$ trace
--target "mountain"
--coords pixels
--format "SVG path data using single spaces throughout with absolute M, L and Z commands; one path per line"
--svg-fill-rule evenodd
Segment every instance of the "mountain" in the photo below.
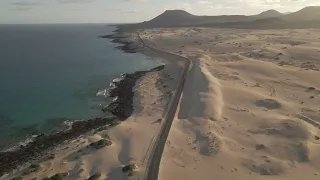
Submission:
M 144 22 L 143 25 L 147 27 L 165 27 L 180 26 L 184 26 L 197 25 L 209 23 L 216 23 L 231 22 L 242 21 L 246 19 L 247 17 L 243 15 L 218 16 L 199 16 L 193 15 L 185 11 L 181 10 L 168 10 L 166 11 L 160 15 L 149 21 Z
M 313 28 L 320 27 L 320 6 L 313 6 L 304 8 L 299 11 L 288 14 L 283 14 L 275 10 L 271 10 L 265 11 L 259 14 L 250 16 L 241 15 L 237 15 L 207 16 L 199 16 L 193 15 L 185 11 L 181 10 L 168 10 L 156 17 L 150 20 L 141 23 L 128 25 L 124 25 L 120 26 L 121 30 L 127 31 L 139 29 L 154 28 L 179 27 L 188 27 L 192 26 L 205 27 L 214 27 L 247 28 Z
M 283 14 L 275 10 L 269 10 L 265 11 L 257 15 L 250 16 L 255 19 L 259 19 L 270 18 L 279 17 L 283 16 Z
M 198 19 L 197 16 L 191 14 L 185 11 L 181 10 L 166 10 L 165 12 L 160 15 L 149 21 L 144 22 L 141 24 L 147 27 L 170 27 L 172 26 L 185 24 L 186 25 L 195 23 L 197 20 Z
M 301 21 L 320 21 L 320 6 L 309 6 L 311 7 L 306 7 L 296 12 L 291 13 L 283 16 L 282 19 L 288 21 L 288 22 Z
M 244 21 L 248 19 L 248 17 L 243 15 L 237 15 L 209 16 L 199 16 L 193 15 L 183 10 L 166 10 L 165 12 L 154 18 L 148 21 L 143 22 L 141 23 L 129 25 L 125 25 L 121 26 L 121 29 L 128 31 L 136 29 L 155 28 L 175 27 L 192 26 L 199 26 L 203 24 L 220 23 L 243 21 Z
M 273 10 L 266 11 L 254 16 L 237 15 L 233 15 L 211 16 L 199 16 L 193 15 L 185 11 L 181 10 L 168 10 L 166 11 L 160 15 L 149 21 L 146 21 L 140 24 L 141 27 L 146 28 L 167 27 L 171 27 L 176 26 L 174 27 L 185 26 L 194 26 L 208 24 L 224 23 L 241 22 L 252 21 L 252 20 L 268 18 L 279 17 L 283 15 L 280 12 Z

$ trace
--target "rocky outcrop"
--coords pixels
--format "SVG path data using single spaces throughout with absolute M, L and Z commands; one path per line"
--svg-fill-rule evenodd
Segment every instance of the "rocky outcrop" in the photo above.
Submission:
M 133 41 L 128 40 L 128 37 L 126 35 L 118 33 L 117 33 L 109 35 L 101 36 L 99 37 L 103 38 L 112 39 L 112 42 L 115 43 L 121 44 L 122 45 L 115 47 L 118 49 L 123 51 L 127 53 L 136 53 L 138 51 L 138 47 L 133 43 Z
M 43 134 L 39 135 L 31 142 L 25 146 L 20 146 L 20 148 L 14 151 L 0 152 L 0 178 L 3 174 L 7 173 L 21 165 L 31 160 L 36 160 L 45 155 L 44 153 L 52 148 L 53 148 L 67 140 L 80 136 L 80 135 L 90 131 L 101 127 L 107 125 L 114 125 L 117 121 L 115 117 L 110 117 L 108 118 L 97 118 L 91 119 L 84 121 L 77 121 L 73 123 L 71 129 L 52 134 Z
M 111 113 L 116 116 L 119 120 L 124 120 L 131 116 L 131 115 L 133 111 L 133 101 L 134 93 L 132 90 L 135 85 L 136 81 L 144 75 L 149 72 L 153 72 L 162 70 L 166 66 L 162 65 L 155 68 L 145 71 L 138 71 L 134 73 L 130 74 L 126 74 L 122 75 L 122 80 L 114 83 L 116 87 L 114 89 L 110 90 L 109 95 L 111 97 L 117 97 L 117 99 L 106 107 L 102 109 L 105 113 L 107 111 Z

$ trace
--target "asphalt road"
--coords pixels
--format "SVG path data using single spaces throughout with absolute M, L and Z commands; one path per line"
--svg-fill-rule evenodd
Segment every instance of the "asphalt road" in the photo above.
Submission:
M 182 56 L 157 49 L 147 46 L 138 33 L 137 32 L 138 37 L 144 46 L 148 48 L 153 51 L 170 54 L 176 56 L 181 59 L 186 59 L 186 65 L 181 75 L 177 88 L 170 101 L 168 106 L 167 111 L 159 127 L 159 130 L 153 141 L 146 155 L 144 160 L 142 169 L 145 171 L 137 177 L 137 180 L 157 180 L 158 178 L 159 167 L 161 159 L 167 138 L 172 124 L 181 95 L 189 68 L 193 64 L 191 60 Z

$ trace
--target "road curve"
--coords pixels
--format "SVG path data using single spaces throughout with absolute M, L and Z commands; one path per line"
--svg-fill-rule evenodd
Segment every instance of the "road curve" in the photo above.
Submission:
M 180 80 L 177 86 L 177 88 L 171 99 L 167 108 L 167 111 L 160 125 L 158 130 L 146 155 L 142 165 L 144 170 L 137 178 L 137 180 L 158 180 L 158 175 L 160 163 L 165 144 L 172 124 L 175 114 L 181 95 L 184 85 L 185 81 L 190 65 L 192 65 L 192 61 L 185 57 L 175 54 L 147 46 L 140 36 L 137 32 L 137 36 L 143 45 L 149 49 L 153 51 L 173 55 L 178 57 L 178 58 L 186 60 L 186 65 L 181 75 Z

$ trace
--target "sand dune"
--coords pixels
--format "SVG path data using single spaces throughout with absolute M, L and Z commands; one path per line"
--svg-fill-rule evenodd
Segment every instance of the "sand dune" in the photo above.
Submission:
M 320 59 L 318 30 L 251 30 L 188 28 L 173 28 L 171 29 L 152 29 L 141 32 L 141 36 L 148 45 L 185 56 L 193 61 L 193 66 L 189 72 L 174 122 L 168 138 L 160 166 L 159 179 L 192 179 L 306 179 L 315 180 L 320 178 L 320 158 L 319 154 L 320 146 L 320 102 L 319 98 L 320 81 L 318 80 Z

